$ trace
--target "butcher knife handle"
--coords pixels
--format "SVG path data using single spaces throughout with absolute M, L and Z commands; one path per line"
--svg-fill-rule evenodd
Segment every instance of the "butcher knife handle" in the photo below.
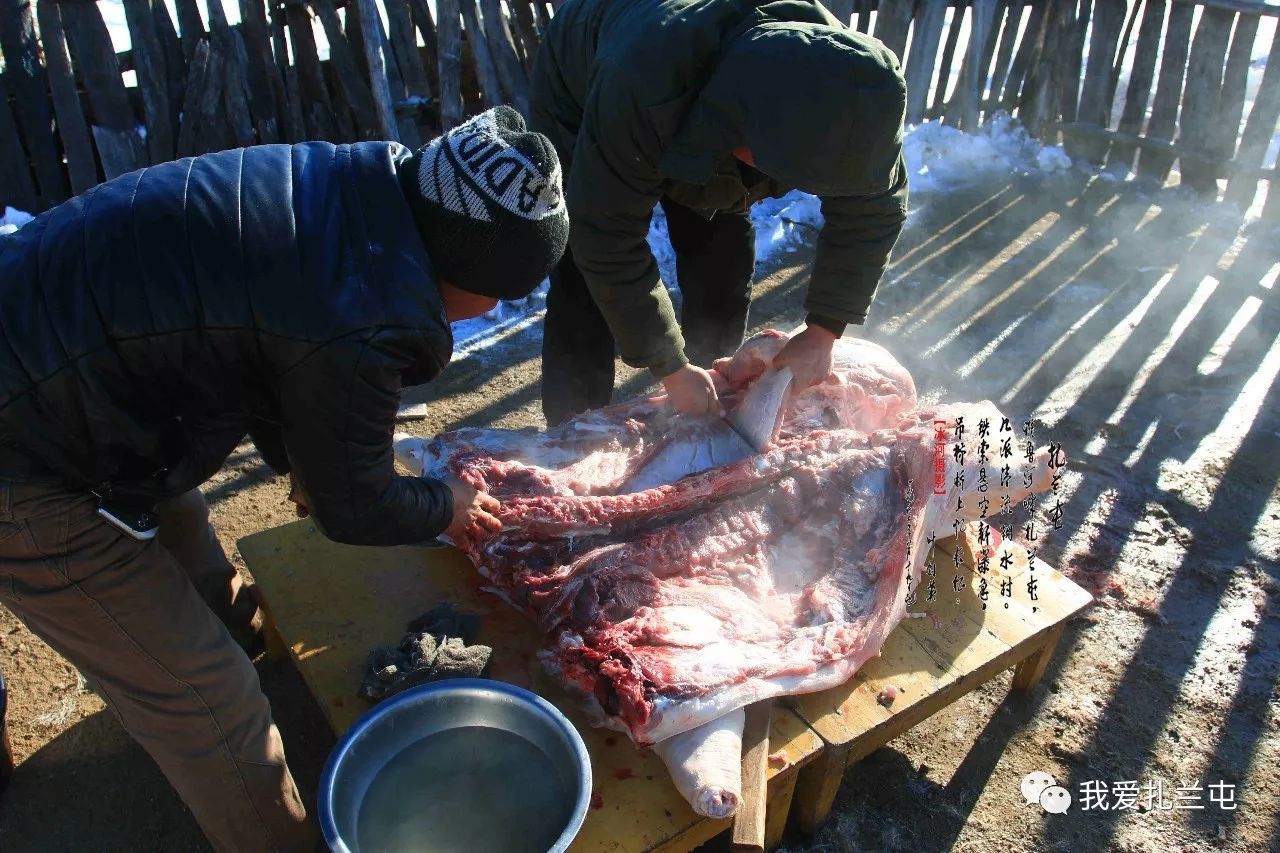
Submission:
M 747 707 L 743 733 L 742 788 L 741 800 L 734 821 L 732 841 L 735 850 L 763 851 L 765 846 L 769 743 L 769 733 L 771 721 L 772 699 L 767 699 Z

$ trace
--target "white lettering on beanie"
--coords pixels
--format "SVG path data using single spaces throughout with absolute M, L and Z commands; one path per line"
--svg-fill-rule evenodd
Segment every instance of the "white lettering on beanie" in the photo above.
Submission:
M 512 214 L 533 221 L 562 213 L 564 206 L 559 164 L 555 162 L 550 175 L 504 139 L 521 132 L 500 128 L 492 109 L 474 117 L 433 142 L 422 150 L 418 175 L 419 187 L 424 197 L 456 213 L 482 221 L 492 221 L 486 205 L 495 204 Z

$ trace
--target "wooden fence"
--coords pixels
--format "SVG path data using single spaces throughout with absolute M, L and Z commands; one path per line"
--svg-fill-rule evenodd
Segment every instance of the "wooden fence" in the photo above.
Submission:
M 5 59 L 0 92 L 0 203 L 36 212 L 128 170 L 182 156 L 252 144 L 304 140 L 396 139 L 411 147 L 483 108 L 505 101 L 527 113 L 529 75 L 541 35 L 560 0 L 436 0 L 437 20 L 426 0 L 238 0 L 241 22 L 231 26 L 219 1 L 175 0 L 176 22 L 164 0 L 122 0 L 132 48 L 117 55 L 97 3 L 84 0 L 0 0 L 0 51 Z M 1277 178 L 1262 162 L 1280 116 L 1280 37 L 1271 45 L 1262 86 L 1246 118 L 1245 82 L 1261 17 L 1280 15 L 1280 7 L 1239 0 L 829 0 L 833 14 L 860 30 L 872 32 L 905 60 L 909 123 L 935 118 L 970 131 L 998 110 L 1010 112 L 1041 140 L 1064 140 L 1071 156 L 1165 181 L 1176 161 L 1183 182 L 1241 205 L 1251 204 L 1262 181 Z M 1127 85 L 1121 91 L 1122 62 L 1136 37 Z M 1280 217 L 1280 192 L 1271 192 L 1265 215 Z M 328 42 L 329 58 L 320 60 L 317 32 Z M 1123 108 L 1113 123 L 1113 107 L 1123 94 Z

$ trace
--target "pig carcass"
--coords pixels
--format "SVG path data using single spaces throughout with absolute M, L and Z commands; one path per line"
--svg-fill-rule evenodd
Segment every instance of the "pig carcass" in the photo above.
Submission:
M 849 679 L 904 617 L 909 590 L 919 583 L 929 535 L 944 536 L 983 511 L 977 493 L 980 483 L 996 507 L 1049 487 L 1048 454 L 1035 453 L 1026 479 L 980 481 L 977 454 L 937 453 L 959 417 L 974 431 L 982 418 L 998 427 L 1002 415 L 988 402 L 919 410 L 911 376 L 881 347 L 858 339 L 838 341 L 835 373 L 826 383 L 790 394 L 770 448 L 742 458 L 724 420 L 676 415 L 661 399 L 641 399 L 588 412 L 548 432 L 463 429 L 427 441 L 402 437 L 396 444 L 400 459 L 426 476 L 461 478 L 501 499 L 502 530 L 459 542 L 493 591 L 536 621 L 548 637 L 540 659 L 589 708 L 598 723 L 624 731 L 640 746 L 656 744 L 682 793 L 704 814 L 723 817 L 736 809 L 738 760 L 733 737 L 741 738 L 741 707 L 764 698 L 826 689 Z M 726 407 L 737 406 L 787 339 L 778 332 L 759 334 L 713 369 Z

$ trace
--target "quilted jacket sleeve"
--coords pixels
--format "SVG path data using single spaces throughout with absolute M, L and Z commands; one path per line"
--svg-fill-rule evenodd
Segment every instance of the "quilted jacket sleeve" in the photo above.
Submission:
M 392 437 L 395 415 L 399 405 L 402 373 L 414 365 L 421 366 L 422 353 L 429 350 L 413 330 L 387 329 L 347 337 L 326 344 L 283 377 L 280 390 L 284 420 L 283 437 L 292 471 L 310 497 L 312 516 L 323 533 L 332 540 L 349 544 L 390 546 L 433 540 L 452 520 L 452 496 L 447 486 L 441 481 L 397 475 L 393 466 Z

